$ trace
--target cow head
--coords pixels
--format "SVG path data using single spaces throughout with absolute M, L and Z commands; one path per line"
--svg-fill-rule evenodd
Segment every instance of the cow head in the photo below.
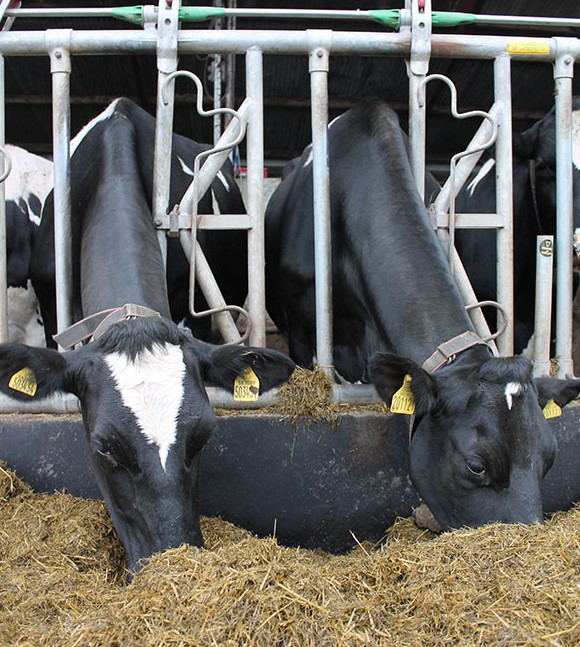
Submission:
M 542 410 L 551 399 L 561 408 L 580 392 L 580 380 L 532 379 L 531 362 L 522 357 L 510 358 L 492 358 L 482 347 L 464 353 L 452 364 L 431 375 L 410 360 L 387 353 L 375 355 L 370 364 L 371 377 L 379 394 L 389 406 L 407 376 L 411 376 L 410 387 L 415 405 L 415 417 L 410 445 L 410 468 L 412 481 L 442 528 L 475 527 L 492 522 L 525 523 L 543 522 L 540 482 L 553 463 L 556 451 L 556 441 Z
M 525 160 L 531 160 L 533 169 L 538 213 L 544 233 L 549 234 L 556 234 L 556 120 L 554 107 L 548 114 L 528 129 L 514 138 L 514 151 L 517 156 Z M 575 238 L 575 249 L 577 257 L 580 256 L 580 97 L 573 97 L 572 126 L 573 194 L 573 215 Z
M 261 393 L 287 380 L 294 368 L 293 362 L 276 351 L 240 346 L 216 346 L 199 341 L 166 319 L 157 317 L 122 321 L 112 326 L 95 342 L 66 353 L 14 344 L 0 345 L 0 391 L 17 399 L 41 398 L 59 392 L 74 393 L 80 400 L 90 456 L 98 482 L 116 528 L 127 552 L 129 569 L 139 569 L 139 561 L 157 552 L 186 543 L 199 546 L 202 542 L 199 520 L 198 481 L 200 454 L 216 421 L 204 388 L 204 380 L 232 391 L 235 379 L 250 367 L 258 379 Z

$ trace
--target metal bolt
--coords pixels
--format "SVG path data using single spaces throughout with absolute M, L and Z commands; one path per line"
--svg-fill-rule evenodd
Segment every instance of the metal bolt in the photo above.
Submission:
M 570 56 L 566 56 L 564 59 L 564 63 L 567 65 L 569 65 L 573 62 L 573 58 Z
M 320 50 L 317 50 L 316 54 L 318 58 L 322 58 L 324 54 L 322 50 L 318 49 Z
M 59 50 L 58 49 L 55 53 L 55 57 L 58 59 L 60 59 L 62 56 L 62 52 Z
M 161 226 L 162 222 L 161 219 L 157 218 L 154 221 L 154 225 L 157 227 Z

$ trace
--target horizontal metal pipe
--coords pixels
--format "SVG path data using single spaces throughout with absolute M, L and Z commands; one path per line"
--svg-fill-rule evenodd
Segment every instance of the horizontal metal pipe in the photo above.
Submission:
M 178 54 L 203 54 L 208 53 L 243 54 L 251 47 L 258 47 L 265 54 L 307 55 L 311 44 L 311 30 L 298 31 L 278 30 L 181 30 L 178 34 Z M 534 39 L 523 37 L 504 37 L 480 35 L 465 35 L 433 34 L 431 44 L 433 57 L 440 58 L 494 59 L 508 52 L 512 58 L 520 60 L 554 61 L 558 54 L 556 40 L 552 38 Z M 71 55 L 131 53 L 154 55 L 158 44 L 155 31 L 116 30 L 104 31 L 73 30 L 70 46 Z M 332 31 L 332 42 L 329 50 L 332 55 L 383 55 L 404 56 L 410 53 L 411 37 L 409 33 L 348 32 Z M 0 40 L 0 54 L 8 56 L 37 56 L 47 54 L 46 34 L 52 30 L 45 31 L 23 31 L 2 33 Z M 580 39 L 566 38 L 569 54 L 577 60 L 580 56 Z

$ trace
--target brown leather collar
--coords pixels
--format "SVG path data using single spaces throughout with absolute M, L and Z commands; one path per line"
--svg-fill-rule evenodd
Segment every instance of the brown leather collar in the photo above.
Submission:
M 453 362 L 456 356 L 460 353 L 476 345 L 487 345 L 486 341 L 482 340 L 474 331 L 466 331 L 439 345 L 431 356 L 423 363 L 422 368 L 430 373 L 434 373 L 447 363 Z
M 103 334 L 103 332 L 113 324 L 123 320 L 138 317 L 157 317 L 161 316 L 159 312 L 146 307 L 134 304 L 126 304 L 122 306 L 109 309 L 96 313 L 85 318 L 76 323 L 59 333 L 53 335 L 53 338 L 61 348 L 68 349 L 85 340 L 94 341 Z

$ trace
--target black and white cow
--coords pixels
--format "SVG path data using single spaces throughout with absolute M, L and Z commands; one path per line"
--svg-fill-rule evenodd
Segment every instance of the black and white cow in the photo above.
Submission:
M 416 487 L 443 528 L 479 525 L 494 521 L 529 523 L 543 521 L 540 481 L 553 462 L 557 444 L 541 409 L 552 398 L 561 408 L 579 392 L 580 381 L 532 380 L 531 364 L 526 358 L 496 358 L 475 334 L 427 212 L 415 188 L 408 157 L 407 142 L 394 112 L 381 101 L 370 101 L 345 113 L 329 127 L 330 196 L 331 202 L 334 361 L 337 371 L 351 382 L 372 380 L 387 405 L 408 377 L 415 408 L 410 447 L 410 473 Z M 301 164 L 283 181 L 267 207 L 267 309 L 279 327 L 288 333 L 291 357 L 300 365 L 311 366 L 315 350 L 314 254 L 311 163 L 307 152 Z
M 247 245 L 245 231 L 212 231 L 198 230 L 197 236 L 227 303 L 242 306 L 247 294 L 247 275 L 243 268 L 247 267 Z M 126 99 L 118 99 L 82 129 L 71 142 L 71 154 L 74 155 L 86 136 L 94 130 L 98 132 L 120 105 L 135 129 L 139 134 L 134 145 L 135 180 L 147 204 L 152 204 L 155 124 L 155 118 L 143 109 Z M 54 347 L 53 336 L 56 332 L 56 312 L 53 243 L 54 237 L 51 222 L 41 222 L 41 232 L 36 241 L 30 266 L 30 275 L 40 303 L 45 329 L 47 345 Z M 188 305 L 189 265 L 178 239 L 168 238 L 167 278 L 171 316 L 175 322 L 185 322 L 197 338 L 211 341 L 211 322 L 209 318 L 198 319 L 190 317 Z M 193 177 L 194 158 L 200 152 L 211 147 L 174 134 L 171 160 L 170 209 L 179 202 Z M 239 188 L 235 182 L 231 165 L 228 160 L 224 165 L 209 189 L 199 202 L 198 214 L 214 213 L 214 203 L 219 213 L 244 213 L 245 209 Z M 101 176 L 89 177 L 88 165 L 83 180 L 101 186 L 104 180 Z M 196 297 L 196 308 L 203 311 L 208 306 L 200 292 Z M 49 212 L 53 209 L 53 192 L 46 198 Z M 79 241 L 73 241 L 73 253 L 80 254 Z M 81 196 L 77 205 L 73 204 L 73 209 L 81 208 L 85 197 Z M 80 318 L 79 303 L 74 318 Z M 72 280 L 78 283 L 80 277 L 76 273 Z M 111 280 L 115 274 L 115 268 L 111 268 Z M 73 259 L 74 265 L 78 266 L 78 259 Z
M 8 329 L 10 341 L 26 343 L 34 345 L 44 345 L 44 333 L 38 314 L 38 302 L 34 291 L 29 280 L 29 267 L 35 234 L 40 221 L 42 205 L 52 186 L 52 162 L 16 146 L 7 144 L 4 148 L 10 159 L 11 169 L 5 183 L 6 225 L 7 280 L 8 288 Z
M 150 170 L 142 165 L 143 111 L 128 100 L 118 100 L 84 135 L 71 158 L 71 189 L 73 210 L 74 282 L 73 296 L 77 317 L 86 317 L 111 308 L 117 318 L 92 342 L 66 353 L 14 344 L 0 346 L 0 390 L 7 395 L 24 400 L 48 396 L 56 392 L 74 393 L 80 400 L 90 456 L 100 488 L 128 556 L 129 569 L 139 568 L 139 561 L 158 551 L 184 543 L 200 545 L 198 474 L 201 451 L 216 421 L 203 385 L 205 381 L 233 391 L 235 379 L 250 368 L 260 382 L 254 386 L 262 393 L 286 380 L 294 369 L 293 361 L 275 351 L 234 345 L 218 346 L 203 342 L 171 321 L 163 261 L 153 225 L 146 179 Z M 161 316 L 123 316 L 119 308 L 128 302 L 160 312 Z M 46 235 L 54 214 L 48 201 L 44 209 L 40 233 Z M 176 154 L 187 144 L 185 138 L 174 138 Z M 48 268 L 51 258 L 48 252 L 45 259 Z M 235 258 L 233 270 L 239 272 Z
M 555 112 L 553 108 L 548 114 L 525 131 L 513 137 L 513 215 L 514 249 L 514 348 L 516 355 L 526 348 L 534 329 L 535 293 L 536 237 L 543 234 L 556 235 L 556 171 Z M 461 229 L 456 231 L 455 244 L 477 296 L 479 300 L 496 300 L 496 260 L 497 256 L 495 231 Z M 491 213 L 495 211 L 496 188 L 495 177 L 495 159 L 489 158 L 482 166 L 478 174 L 457 197 L 456 211 L 468 213 Z M 580 240 L 580 97 L 573 97 L 573 212 L 574 228 Z

